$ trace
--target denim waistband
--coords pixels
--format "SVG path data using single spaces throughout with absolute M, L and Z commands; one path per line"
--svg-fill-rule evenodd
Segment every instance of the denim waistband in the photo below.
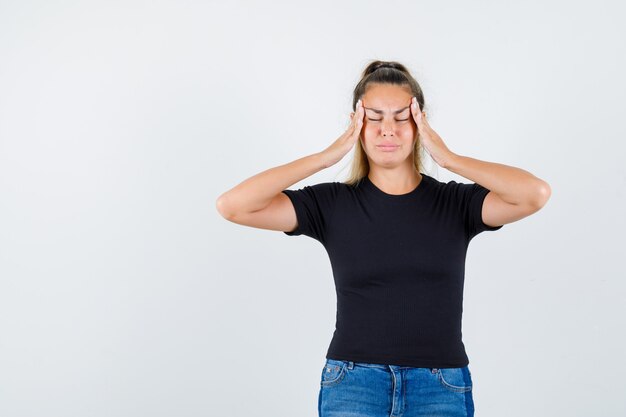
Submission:
M 346 360 L 341 360 L 328 358 L 327 360 L 333 362 L 346 363 L 348 369 L 352 369 L 356 366 L 373 368 L 388 369 L 396 370 L 405 369 L 419 369 L 417 368 L 408 366 L 404 366 L 388 364 L 378 364 L 372 363 L 358 362 Z M 429 367 L 421 368 L 431 371 L 435 371 L 439 368 Z

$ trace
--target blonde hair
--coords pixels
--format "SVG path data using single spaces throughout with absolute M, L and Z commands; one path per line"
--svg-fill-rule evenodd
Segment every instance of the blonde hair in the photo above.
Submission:
M 404 87 L 410 90 L 411 95 L 416 97 L 420 107 L 423 111 L 425 102 L 422 90 L 418 83 L 408 71 L 405 66 L 395 61 L 385 61 L 375 60 L 367 65 L 361 75 L 361 79 L 357 84 L 353 92 L 352 108 L 355 112 L 357 102 L 365 93 L 371 84 L 390 84 Z M 369 172 L 369 162 L 360 140 L 355 143 L 354 153 L 348 177 L 342 182 L 350 185 L 357 185 Z M 416 138 L 413 150 L 413 160 L 414 166 L 417 172 L 421 172 L 423 168 L 423 150 L 419 136 L 419 132 L 416 132 Z

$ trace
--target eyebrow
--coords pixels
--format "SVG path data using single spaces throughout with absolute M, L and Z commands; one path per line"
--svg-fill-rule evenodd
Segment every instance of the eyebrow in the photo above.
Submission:
M 370 110 L 378 114 L 382 114 L 384 113 L 382 110 L 371 108 L 364 107 L 364 109 Z M 409 106 L 407 106 L 401 109 L 391 112 L 394 114 L 398 114 L 409 108 Z

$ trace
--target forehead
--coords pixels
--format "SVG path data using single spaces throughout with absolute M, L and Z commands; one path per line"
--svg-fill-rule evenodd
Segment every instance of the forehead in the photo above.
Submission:
M 379 114 L 386 113 L 399 113 L 409 108 L 412 96 L 405 87 L 393 85 L 379 84 L 375 84 L 368 88 L 363 97 L 363 105 L 365 109 Z

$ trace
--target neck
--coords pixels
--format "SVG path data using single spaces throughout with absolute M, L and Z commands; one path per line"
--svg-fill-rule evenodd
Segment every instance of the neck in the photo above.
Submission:
M 415 189 L 422 180 L 422 175 L 412 167 L 408 170 L 405 168 L 398 167 L 391 169 L 380 168 L 370 170 L 367 177 L 380 189 L 390 194 L 405 194 Z

